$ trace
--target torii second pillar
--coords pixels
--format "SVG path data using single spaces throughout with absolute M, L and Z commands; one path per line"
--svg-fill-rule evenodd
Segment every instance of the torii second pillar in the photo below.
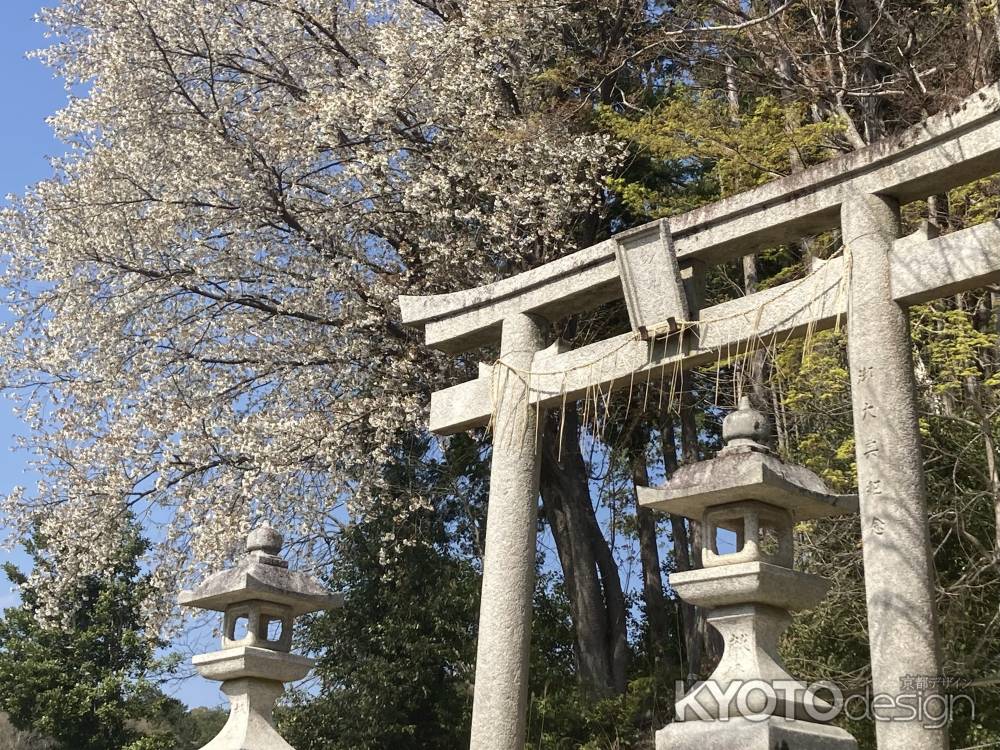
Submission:
M 926 727 L 916 718 L 905 719 L 908 689 L 904 678 L 928 677 L 932 686 L 942 671 L 933 586 L 934 572 L 928 527 L 927 492 L 923 464 L 908 318 L 905 308 L 893 299 L 890 253 L 899 234 L 899 203 L 893 198 L 868 194 L 852 197 L 843 204 L 841 213 L 843 240 L 849 260 L 850 292 L 848 327 L 848 354 L 850 366 L 872 677 L 873 696 L 890 696 L 892 708 L 882 710 L 887 715 L 875 717 L 878 750 L 947 750 L 947 727 Z M 920 700 L 928 700 L 936 688 L 932 687 Z

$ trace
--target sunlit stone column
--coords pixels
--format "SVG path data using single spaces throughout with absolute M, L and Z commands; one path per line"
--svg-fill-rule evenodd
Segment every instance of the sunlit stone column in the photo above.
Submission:
M 500 360 L 494 371 L 494 427 L 489 501 L 484 559 L 471 740 L 471 750 L 523 750 L 525 740 L 530 637 L 534 588 L 539 477 L 538 412 L 528 404 L 529 374 L 535 353 L 544 347 L 547 323 L 533 316 L 519 313 L 503 321 Z
M 890 279 L 890 252 L 899 233 L 899 205 L 891 198 L 862 194 L 845 201 L 841 211 L 843 239 L 849 261 L 851 290 L 849 309 L 848 350 L 850 367 L 873 687 L 873 694 L 892 696 L 894 703 L 905 693 L 912 693 L 913 678 L 926 677 L 930 685 L 942 674 L 934 598 L 934 569 L 927 522 L 927 499 L 907 312 L 893 300 Z M 919 720 L 897 721 L 877 720 L 876 729 L 879 750 L 943 750 L 948 747 L 947 727 L 925 728 Z M 892 710 L 880 709 L 884 720 L 894 715 Z M 924 695 L 933 695 L 933 686 Z

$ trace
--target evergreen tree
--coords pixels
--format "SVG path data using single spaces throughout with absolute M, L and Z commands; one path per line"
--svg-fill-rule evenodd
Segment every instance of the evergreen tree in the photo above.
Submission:
M 132 522 L 122 534 L 116 555 L 103 575 L 90 575 L 80 579 L 63 601 L 63 622 L 52 622 L 40 604 L 39 590 L 33 579 L 8 562 L 3 568 L 7 576 L 18 588 L 22 603 L 5 611 L 0 623 L 0 709 L 7 713 L 14 727 L 50 737 L 61 750 L 159 750 L 173 747 L 173 741 L 166 733 L 143 735 L 137 722 L 157 718 L 163 696 L 150 679 L 160 665 L 154 651 L 163 644 L 146 636 L 141 608 L 149 587 L 148 575 L 141 571 L 139 560 L 148 546 Z M 59 561 L 48 554 L 44 537 L 37 533 L 25 545 L 36 569 L 44 569 L 50 574 L 58 571 Z
M 353 750 L 402 747 L 453 750 L 468 742 L 480 580 L 475 554 L 485 485 L 473 442 L 459 437 L 449 447 L 450 464 L 427 458 L 427 442 L 418 441 L 399 452 L 399 461 L 387 478 L 389 485 L 412 493 L 415 487 L 430 488 L 431 507 L 421 507 L 401 517 L 391 504 L 380 504 L 381 512 L 369 513 L 346 526 L 338 536 L 328 585 L 346 592 L 345 608 L 317 616 L 306 626 L 303 646 L 320 654 L 315 674 L 322 685 L 317 698 L 302 694 L 281 718 L 281 731 L 298 750 Z M 447 490 L 455 479 L 443 471 L 449 466 L 465 466 L 472 476 L 463 478 L 461 499 Z M 388 556 L 381 553 L 386 536 L 393 537 L 397 552 Z

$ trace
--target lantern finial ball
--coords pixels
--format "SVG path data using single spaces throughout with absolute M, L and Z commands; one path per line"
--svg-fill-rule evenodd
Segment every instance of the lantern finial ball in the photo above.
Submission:
M 283 536 L 269 524 L 265 523 L 250 533 L 247 538 L 247 551 L 251 553 L 259 551 L 263 552 L 269 555 L 278 555 L 283 545 Z
M 725 417 L 723 424 L 723 439 L 727 446 L 737 447 L 747 445 L 755 445 L 764 446 L 771 430 L 764 414 L 753 408 L 748 395 L 742 395 L 739 400 L 738 408 Z

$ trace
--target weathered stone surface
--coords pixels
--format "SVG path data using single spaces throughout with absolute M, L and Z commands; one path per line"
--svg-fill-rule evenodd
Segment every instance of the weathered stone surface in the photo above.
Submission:
M 704 567 L 736 564 L 742 562 L 766 562 L 787 568 L 793 567 L 793 555 L 792 516 L 787 510 L 771 504 L 751 500 L 713 506 L 706 509 L 702 517 L 702 523 L 708 545 L 702 549 L 702 563 Z M 735 532 L 738 550 L 734 552 L 721 552 L 718 543 L 718 533 L 721 528 Z M 771 545 L 761 536 L 766 534 L 770 529 L 778 541 L 777 545 Z
M 735 718 L 726 722 L 690 721 L 671 724 L 656 733 L 656 750 L 856 750 L 858 744 L 847 732 L 840 728 L 828 725 L 772 717 L 764 721 L 753 721 L 742 718 Z
M 283 683 L 296 681 L 305 678 L 314 664 L 313 660 L 299 655 L 278 653 L 273 650 L 250 646 L 239 646 L 192 657 L 192 663 L 202 677 L 209 680 L 220 681 L 250 677 L 278 681 Z
M 956 107 L 939 114 L 893 138 L 671 219 L 673 241 L 681 267 L 694 260 L 711 263 L 733 259 L 762 246 L 785 243 L 806 234 L 836 228 L 840 204 L 857 194 L 873 192 L 891 195 L 904 204 L 995 173 L 1000 159 L 1000 85 L 994 84 L 977 92 Z M 464 351 L 498 339 L 501 320 L 515 313 L 533 313 L 552 320 L 570 313 L 588 310 L 623 295 L 615 256 L 615 238 L 527 272 L 477 289 L 423 297 L 400 297 L 404 323 L 425 328 L 427 343 L 451 351 Z
M 789 612 L 800 611 L 816 605 L 827 593 L 829 582 L 818 576 L 763 562 L 746 562 L 675 573 L 670 576 L 670 583 L 682 600 L 708 610 L 707 622 L 723 636 L 724 655 L 708 680 L 725 693 L 732 685 L 737 689 L 751 681 L 761 681 L 773 687 L 775 702 L 770 711 L 777 715 L 815 721 L 829 710 L 829 705 L 809 692 L 786 671 L 779 656 L 778 643 L 781 635 L 792 621 Z M 720 704 L 716 693 L 698 685 L 676 702 L 676 721 L 689 721 L 711 716 L 716 718 L 733 716 L 742 712 L 743 707 L 731 702 Z M 750 711 L 764 712 L 767 707 L 762 695 L 755 694 L 757 702 L 749 701 Z
M 457 353 L 497 342 L 504 318 L 528 312 L 550 320 L 577 312 L 584 312 L 600 304 L 622 298 L 623 293 L 615 257 L 615 244 L 612 239 L 534 269 L 485 286 L 444 295 L 416 296 L 400 296 L 399 301 L 404 323 L 424 328 L 426 345 Z M 584 292 L 557 299 L 553 285 L 567 289 L 579 288 Z
M 535 408 L 529 406 L 527 372 L 535 353 L 545 346 L 546 322 L 528 315 L 516 315 L 504 321 L 496 391 L 498 400 L 493 435 L 493 447 L 484 560 L 470 750 L 523 750 L 525 741 L 530 637 L 534 586 L 539 480 L 539 452 L 536 436 L 538 414 Z
M 996 282 L 1000 276 L 1000 222 L 993 221 L 941 236 L 927 236 L 926 230 L 897 240 L 889 257 L 892 296 L 897 303 L 904 306 L 924 303 Z
M 821 601 L 829 589 L 829 581 L 821 577 L 765 562 L 752 561 L 671 573 L 669 580 L 670 585 L 684 601 L 705 608 L 723 607 L 751 602 L 796 612 L 811 608 Z
M 619 273 L 632 329 L 643 338 L 647 338 L 651 331 L 663 328 L 676 329 L 679 322 L 691 319 L 686 294 L 671 239 L 669 225 L 665 219 L 655 223 L 646 225 L 639 230 L 616 235 L 616 256 Z
M 803 467 L 786 464 L 775 457 L 755 452 L 731 454 L 707 461 L 690 464 L 677 471 L 667 488 L 640 488 L 639 499 L 642 506 L 699 520 L 704 509 L 710 506 L 731 502 L 738 497 L 762 501 L 787 510 L 797 520 L 843 515 L 857 512 L 857 496 L 833 494 L 816 475 Z
M 783 717 L 792 717 L 805 721 L 817 721 L 817 717 L 829 716 L 832 706 L 790 675 L 785 669 L 778 655 L 778 641 L 790 623 L 791 617 L 781 609 L 753 604 L 714 609 L 707 617 L 708 622 L 722 635 L 725 645 L 723 656 L 707 683 L 712 683 L 716 690 L 708 690 L 708 684 L 696 684 L 675 706 L 675 722 L 703 721 L 707 718 L 728 719 L 740 715 L 770 714 Z M 742 698 L 738 697 L 741 689 L 755 684 L 760 687 L 747 690 Z M 769 695 L 762 692 L 765 685 L 770 689 Z
M 890 252 L 899 231 L 899 206 L 893 199 L 868 194 L 850 199 L 843 207 L 843 239 L 852 259 L 848 353 L 851 379 L 873 688 L 874 693 L 896 696 L 906 692 L 904 678 L 941 676 L 941 667 L 934 596 L 934 569 L 927 522 L 927 499 L 907 312 L 893 298 Z M 941 750 L 948 747 L 947 728 L 927 729 L 917 721 L 875 723 L 879 747 L 912 750 Z
M 281 535 L 268 526 L 251 533 L 248 539 L 248 554 L 236 568 L 220 571 L 210 576 L 193 590 L 180 592 L 179 603 L 183 606 L 220 611 L 237 602 L 258 599 L 289 606 L 293 617 L 310 612 L 339 607 L 343 602 L 343 594 L 329 592 L 318 581 L 303 573 L 289 570 L 286 562 L 277 555 L 283 541 Z
M 770 426 L 764 414 L 753 408 L 749 396 L 743 394 L 739 401 L 738 408 L 729 414 L 723 419 L 722 430 L 722 437 L 725 444 L 723 451 L 729 453 L 742 448 L 746 448 L 766 452 L 771 452 L 766 442 L 770 436 Z
M 306 575 L 288 570 L 288 563 L 279 556 L 284 539 L 277 531 L 265 525 L 250 533 L 247 542 L 247 555 L 236 568 L 214 574 L 192 592 L 182 592 L 181 605 L 224 612 L 222 650 L 193 657 L 192 661 L 203 678 L 222 682 L 221 691 L 229 697 L 231 705 L 230 716 L 222 731 L 203 750 L 293 750 L 273 728 L 272 714 L 275 703 L 283 692 L 283 683 L 303 679 L 314 664 L 311 659 L 290 653 L 293 621 L 297 615 L 341 606 L 343 597 L 326 591 L 318 581 Z M 237 622 L 245 624 L 246 634 L 237 633 Z
M 599 388 L 602 392 L 641 386 L 650 378 L 658 378 L 675 367 L 688 368 L 709 364 L 737 352 L 749 352 L 766 343 L 800 337 L 807 329 L 820 330 L 831 328 L 847 311 L 847 293 L 842 287 L 843 259 L 834 257 L 793 288 L 783 285 L 701 310 L 697 327 L 685 335 L 652 341 L 637 340 L 631 332 L 570 351 L 540 352 L 533 362 L 531 401 L 545 408 L 583 397 L 590 389 Z M 899 304 L 913 304 L 1000 280 L 1000 220 L 936 238 L 898 241 L 890 257 L 893 295 Z M 436 433 L 449 434 L 487 423 L 491 410 L 491 377 L 487 375 L 432 394 L 430 428 Z
M 219 734 L 200 750 L 295 750 L 278 733 L 273 725 L 273 708 L 284 691 L 281 682 L 247 679 L 234 679 L 223 683 L 222 690 L 230 700 L 230 717 Z

